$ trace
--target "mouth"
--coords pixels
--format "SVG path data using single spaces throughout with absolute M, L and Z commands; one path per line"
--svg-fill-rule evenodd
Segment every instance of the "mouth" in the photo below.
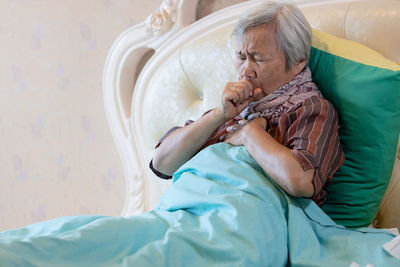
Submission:
M 253 88 L 254 89 L 259 88 L 263 89 L 261 85 L 256 81 L 252 80 L 248 80 L 251 84 Z

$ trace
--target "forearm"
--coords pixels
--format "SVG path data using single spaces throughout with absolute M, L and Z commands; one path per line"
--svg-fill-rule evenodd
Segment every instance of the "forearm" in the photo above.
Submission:
M 177 130 L 167 137 L 156 150 L 153 159 L 153 167 L 160 172 L 171 176 L 178 168 L 195 155 L 196 152 L 203 146 L 214 131 L 226 121 L 223 114 L 219 108 L 216 108 L 194 122 L 187 126 Z
M 314 170 L 304 171 L 302 167 L 295 158 L 290 151 L 290 149 L 278 142 L 261 127 L 252 127 L 246 130 L 244 144 L 248 151 L 252 156 L 270 177 L 284 190 L 289 194 L 296 197 L 312 197 L 314 189 L 312 183 L 312 179 L 314 174 Z

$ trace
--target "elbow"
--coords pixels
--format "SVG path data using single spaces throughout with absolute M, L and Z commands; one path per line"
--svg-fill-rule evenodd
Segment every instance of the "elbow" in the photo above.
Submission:
M 291 180 L 289 188 L 287 191 L 288 194 L 294 197 L 312 197 L 314 194 L 314 187 L 312 182 L 313 176 L 314 175 L 310 176 L 309 173 L 305 172 L 301 175 L 295 175 L 289 178 L 290 182 Z
M 167 164 L 165 158 L 166 157 L 161 156 L 160 153 L 157 153 L 157 149 L 152 160 L 152 165 L 155 170 L 163 174 L 168 176 L 172 176 L 173 170 L 171 173 L 171 171 L 168 167 L 167 169 Z
M 297 185 L 293 190 L 293 196 L 296 197 L 312 197 L 314 194 L 314 189 L 312 183 L 309 183 L 305 184 Z
M 156 156 L 155 154 L 152 159 L 152 166 L 155 170 L 160 171 L 160 165 L 159 160 Z

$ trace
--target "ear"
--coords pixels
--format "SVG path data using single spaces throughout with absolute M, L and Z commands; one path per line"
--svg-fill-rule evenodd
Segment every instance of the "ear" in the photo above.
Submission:
M 304 68 L 306 66 L 307 62 L 308 61 L 305 60 L 298 62 L 294 64 L 293 65 L 292 70 L 294 75 L 296 75 L 300 73 Z

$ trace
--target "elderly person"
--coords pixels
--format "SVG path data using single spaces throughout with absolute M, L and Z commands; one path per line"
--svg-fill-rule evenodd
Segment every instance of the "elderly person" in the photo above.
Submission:
M 169 178 L 182 165 L 195 155 L 198 151 L 211 144 L 223 141 L 236 146 L 243 145 L 262 168 L 279 186 L 291 196 L 312 198 L 320 206 L 327 196 L 323 186 L 332 179 L 334 173 L 344 161 L 344 154 L 340 146 L 338 132 L 338 118 L 335 109 L 323 96 L 311 79 L 311 73 L 307 65 L 311 44 L 311 28 L 300 10 L 294 4 L 268 1 L 239 20 L 232 33 L 237 43 L 236 57 L 236 66 L 239 74 L 238 81 L 227 83 L 222 94 L 222 105 L 213 109 L 194 122 L 187 123 L 184 127 L 171 129 L 160 141 L 149 167 L 160 177 Z

